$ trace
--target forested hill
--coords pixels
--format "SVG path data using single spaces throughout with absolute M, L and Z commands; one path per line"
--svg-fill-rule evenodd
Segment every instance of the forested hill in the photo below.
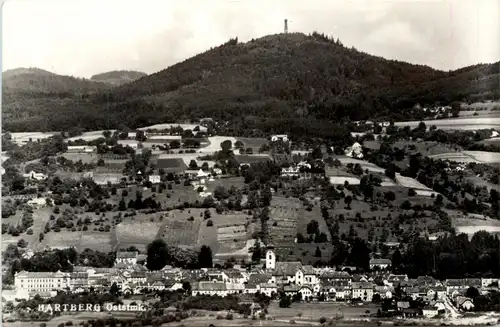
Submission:
M 127 71 L 124 70 L 120 71 L 113 71 L 97 74 L 92 76 L 90 80 L 101 82 L 115 86 L 123 85 L 124 84 L 129 83 L 147 75 L 145 73 L 137 71 Z
M 109 87 L 103 83 L 81 78 L 77 78 L 70 76 L 59 75 L 39 68 L 15 68 L 17 69 L 8 70 L 2 73 L 2 87 L 4 93 L 29 94 L 64 94 L 69 95 L 95 92 Z
M 297 33 L 266 36 L 246 43 L 238 43 L 237 38 L 156 73 L 140 78 L 133 82 L 87 97 L 80 97 L 44 104 L 45 108 L 38 107 L 31 111 L 40 126 L 49 129 L 69 128 L 77 124 L 86 129 L 114 128 L 125 125 L 132 128 L 143 125 L 183 118 L 213 117 L 217 119 L 240 121 L 242 116 L 253 117 L 252 124 L 247 121 L 240 125 L 267 130 L 283 125 L 283 119 L 337 121 L 343 118 L 359 119 L 390 115 L 396 119 L 412 115 L 404 110 L 418 103 L 423 104 L 439 102 L 444 103 L 466 99 L 496 98 L 500 97 L 499 76 L 499 64 L 479 65 L 450 72 L 439 71 L 429 67 L 390 60 L 360 52 L 318 33 L 307 35 Z M 4 115 L 3 127 L 12 130 L 25 130 L 26 122 L 21 119 L 6 120 Z M 4 103 L 4 111 L 12 110 L 12 103 Z

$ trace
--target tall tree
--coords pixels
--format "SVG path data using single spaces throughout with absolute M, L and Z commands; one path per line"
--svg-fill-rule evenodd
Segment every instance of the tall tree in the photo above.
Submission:
M 213 266 L 212 252 L 209 246 L 203 245 L 200 250 L 198 257 L 198 263 L 200 268 L 212 268 Z
M 167 245 L 163 239 L 157 239 L 148 245 L 147 250 L 147 260 L 146 267 L 150 270 L 161 270 L 164 266 L 168 264 L 170 260 L 170 258 Z

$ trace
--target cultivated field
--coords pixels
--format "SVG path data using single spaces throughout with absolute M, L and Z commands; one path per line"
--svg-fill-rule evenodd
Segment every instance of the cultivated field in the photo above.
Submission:
M 124 218 L 123 222 L 117 225 L 115 229 L 112 233 L 113 245 L 116 249 L 121 248 L 126 248 L 130 246 L 135 246 L 140 249 L 143 249 L 156 238 L 163 223 L 160 217 L 165 215 L 162 213 L 154 213 L 152 214 L 140 214 L 136 216 Z
M 40 132 L 13 132 L 15 133 L 10 133 L 12 142 L 16 143 L 17 142 L 27 142 L 31 139 L 32 141 L 36 141 L 38 139 L 46 139 L 51 137 L 60 133 L 56 132 L 46 132 L 48 133 Z
M 423 122 L 429 127 L 435 125 L 438 129 L 447 130 L 468 130 L 491 129 L 500 129 L 500 117 L 477 117 L 475 118 L 456 118 L 437 120 L 427 120 Z M 421 121 L 408 121 L 406 122 L 396 122 L 395 125 L 403 127 L 405 126 L 409 126 L 413 128 L 417 127 Z
M 185 130 L 189 129 L 192 130 L 198 126 L 200 131 L 202 132 L 206 132 L 207 128 L 203 126 L 196 124 L 184 124 L 167 123 L 163 124 L 157 124 L 144 127 L 137 129 L 140 130 L 145 131 L 149 129 L 155 129 L 159 130 L 166 129 L 170 129 L 173 127 L 180 127 Z
M 67 152 L 60 155 L 63 157 L 68 160 L 70 160 L 74 162 L 77 162 L 81 160 L 83 164 L 97 163 L 98 159 L 98 155 L 93 153 L 71 153 Z
M 346 181 L 351 185 L 359 185 L 360 183 L 360 179 L 355 177 L 347 177 L 349 176 L 343 177 L 338 176 L 336 177 L 329 177 L 330 184 L 337 185 L 344 185 Z
M 104 130 L 98 130 L 100 131 L 95 131 L 85 132 L 81 135 L 65 139 L 66 142 L 70 141 L 74 141 L 82 139 L 82 140 L 89 141 L 97 140 L 97 139 L 105 137 L 103 135 Z M 114 133 L 115 130 L 108 130 L 112 133 Z
M 165 159 L 181 159 L 183 160 L 185 165 L 188 167 L 192 159 L 196 161 L 198 166 L 201 167 L 202 164 L 206 162 L 208 163 L 209 167 L 213 167 L 216 163 L 213 161 L 207 161 L 199 160 L 198 157 L 200 157 L 200 153 L 177 153 L 173 154 L 159 154 L 158 160 Z
M 257 154 L 253 155 L 235 155 L 235 158 L 240 164 L 245 163 L 249 164 L 263 162 L 271 161 L 271 157 L 267 154 Z
M 273 196 L 270 207 L 270 218 L 268 222 L 269 234 L 270 243 L 277 247 L 284 246 L 292 246 L 294 243 L 298 229 L 298 225 L 299 217 L 302 211 L 302 204 L 299 199 Z
M 343 166 L 345 166 L 351 162 L 354 166 L 357 162 L 358 163 L 360 164 L 363 170 L 367 170 L 370 172 L 380 173 L 384 173 L 385 171 L 386 170 L 374 164 L 367 161 L 352 158 L 345 156 L 333 156 L 333 159 L 337 159 L 341 162 Z
M 241 141 L 243 144 L 245 149 L 249 147 L 253 149 L 255 153 L 256 152 L 257 152 L 259 148 L 263 145 L 268 143 L 268 140 L 265 138 L 251 138 L 241 137 L 237 137 L 237 140 Z
M 415 190 L 418 195 L 425 196 L 431 196 L 432 194 L 436 194 L 436 192 L 431 189 L 413 178 L 405 176 L 403 176 L 398 173 L 397 175 L 396 173 L 396 180 L 398 184 L 404 187 L 411 188 L 415 189 Z
M 198 149 L 197 148 L 198 153 L 202 153 L 211 154 L 217 151 L 221 150 L 220 144 L 225 141 L 229 139 L 232 143 L 233 147 L 234 150 L 234 145 L 237 140 L 236 138 L 227 136 L 215 136 L 207 138 L 209 139 L 210 144 L 205 147 Z
M 46 234 L 44 240 L 39 243 L 37 250 L 39 251 L 43 250 L 46 246 L 50 246 L 50 248 L 55 249 L 57 248 L 62 249 L 74 246 L 77 251 L 82 251 L 88 248 L 103 252 L 109 252 L 113 250 L 112 245 L 112 238 L 110 232 L 88 231 L 78 231 L 74 232 L 63 230 L 59 232 L 50 232 Z
M 490 163 L 500 163 L 500 153 L 483 151 L 461 151 L 463 152 L 448 153 L 444 153 L 428 156 L 434 159 L 448 160 L 452 161 L 468 163 L 470 162 L 483 163 L 489 164 Z
M 445 153 L 430 155 L 429 157 L 436 160 L 446 160 L 464 163 L 469 163 L 471 162 L 480 163 L 480 161 L 471 156 L 466 154 L 463 152 L 455 152 L 451 153 Z

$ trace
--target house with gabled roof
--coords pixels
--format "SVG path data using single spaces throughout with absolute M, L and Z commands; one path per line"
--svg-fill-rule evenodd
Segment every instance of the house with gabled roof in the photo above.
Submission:
M 138 252 L 134 251 L 124 251 L 120 252 L 116 253 L 115 265 L 121 264 L 132 265 L 136 265 L 137 263 Z
M 469 311 L 473 309 L 475 307 L 473 302 L 470 298 L 463 296 L 458 296 L 454 298 L 454 301 L 458 309 L 465 311 Z
M 388 269 L 391 265 L 391 260 L 389 259 L 371 259 L 369 262 L 369 263 L 370 270 L 374 270 L 377 269 L 381 270 Z
M 266 255 L 266 271 L 272 275 L 271 281 L 277 284 L 314 285 L 319 283 L 313 267 L 309 265 L 302 265 L 301 261 L 293 262 L 284 262 L 276 261 L 276 255 L 272 246 L 269 246 Z
M 364 301 L 365 302 L 371 302 L 373 297 L 374 291 L 374 284 L 370 282 L 353 282 L 352 284 L 351 282 L 352 296 L 351 294 L 352 299 L 360 299 Z

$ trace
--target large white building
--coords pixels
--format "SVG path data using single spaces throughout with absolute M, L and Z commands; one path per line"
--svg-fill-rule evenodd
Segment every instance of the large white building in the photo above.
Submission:
M 26 292 L 31 293 L 44 293 L 61 290 L 64 290 L 70 286 L 70 274 L 59 271 L 55 272 L 30 272 L 22 271 L 15 274 L 15 287 L 17 292 L 20 293 Z

